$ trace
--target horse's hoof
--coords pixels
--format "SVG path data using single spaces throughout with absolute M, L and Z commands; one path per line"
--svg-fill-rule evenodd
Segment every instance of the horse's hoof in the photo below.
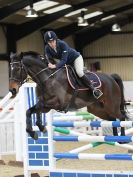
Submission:
M 119 144 L 128 144 L 128 142 L 119 142 Z
M 128 144 L 128 142 L 119 142 L 119 144 Z
M 44 133 L 48 132 L 47 131 L 46 127 L 44 126 L 39 126 L 39 130 Z
M 35 140 L 38 140 L 38 134 L 34 131 L 30 132 L 29 133 L 29 134 L 31 137 L 32 138 Z
M 35 131 L 33 139 L 36 140 L 38 140 L 38 135 Z
M 47 131 L 46 127 L 44 127 L 42 132 L 44 133 L 48 132 Z

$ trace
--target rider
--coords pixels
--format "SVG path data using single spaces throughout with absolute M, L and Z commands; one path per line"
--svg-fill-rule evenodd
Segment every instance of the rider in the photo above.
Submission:
M 45 55 L 49 61 L 49 59 L 54 59 L 52 58 L 60 59 L 60 62 L 56 64 L 53 64 L 49 62 L 48 67 L 51 69 L 55 69 L 54 68 L 58 69 L 62 67 L 66 64 L 70 65 L 74 64 L 74 67 L 78 76 L 79 76 L 82 82 L 92 91 L 94 96 L 98 99 L 102 94 L 102 92 L 98 89 L 94 88 L 90 81 L 87 77 L 83 71 L 84 64 L 83 59 L 79 52 L 78 52 L 74 49 L 69 47 L 67 43 L 64 41 L 57 38 L 57 36 L 54 31 L 47 31 L 44 35 L 44 39 L 46 43 L 45 50 Z

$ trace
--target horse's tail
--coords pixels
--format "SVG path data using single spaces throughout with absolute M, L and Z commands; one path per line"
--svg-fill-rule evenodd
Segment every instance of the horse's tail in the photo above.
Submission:
M 118 74 L 111 74 L 112 77 L 116 82 L 118 84 L 121 91 L 121 103 L 120 107 L 121 113 L 126 117 L 124 118 L 128 118 L 127 113 L 126 102 L 124 96 L 124 87 L 123 82 L 121 78 Z

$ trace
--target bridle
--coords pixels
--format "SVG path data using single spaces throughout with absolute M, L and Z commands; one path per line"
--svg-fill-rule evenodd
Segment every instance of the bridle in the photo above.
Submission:
M 18 61 L 14 61 L 10 63 L 11 66 L 11 70 L 13 70 L 13 65 L 15 64 L 19 64 L 18 68 L 20 68 L 20 75 L 21 73 L 20 79 L 18 79 L 14 77 L 13 78 L 11 74 L 11 77 L 9 79 L 9 80 L 13 80 L 19 82 L 20 84 L 21 85 L 28 81 L 29 79 L 29 78 L 26 78 L 24 81 L 23 76 L 24 75 L 28 75 L 28 72 L 25 66 L 24 65 L 22 60 Z M 35 74 L 36 73 L 33 73 L 30 69 L 30 71 L 32 74 L 32 78 L 31 78 L 30 79 L 30 80 L 34 80 L 32 79 L 33 77 L 34 79 L 39 80 L 38 77 L 41 73 L 47 70 L 49 70 L 49 68 L 47 67 L 40 70 L 40 71 Z M 43 82 L 47 81 L 47 80 L 58 72 L 61 68 L 51 73 Z M 40 81 L 38 83 L 40 86 Z
M 19 64 L 18 68 L 20 68 L 20 72 L 21 76 L 20 74 L 20 79 L 18 79 L 12 76 L 12 73 L 11 76 L 9 79 L 10 81 L 13 80 L 18 82 L 19 83 L 21 84 L 19 85 L 25 84 L 23 83 L 27 82 L 28 79 L 23 80 L 25 79 L 23 79 L 23 75 L 28 75 L 28 74 L 25 67 L 24 66 L 23 62 L 21 61 L 15 61 L 13 62 L 10 63 L 11 70 L 11 74 L 12 72 L 14 63 L 15 64 Z

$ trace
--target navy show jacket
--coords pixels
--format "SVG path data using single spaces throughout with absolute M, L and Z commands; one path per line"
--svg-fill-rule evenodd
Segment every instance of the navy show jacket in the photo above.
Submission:
M 71 65 L 76 58 L 80 56 L 80 53 L 78 52 L 74 49 L 70 47 L 69 46 L 65 41 L 58 39 L 57 40 L 56 51 L 53 49 L 47 44 L 45 47 L 45 54 L 49 60 L 50 59 L 55 58 L 60 60 L 60 61 L 57 65 L 56 63 L 56 68 L 58 69 L 62 67 L 66 64 Z

